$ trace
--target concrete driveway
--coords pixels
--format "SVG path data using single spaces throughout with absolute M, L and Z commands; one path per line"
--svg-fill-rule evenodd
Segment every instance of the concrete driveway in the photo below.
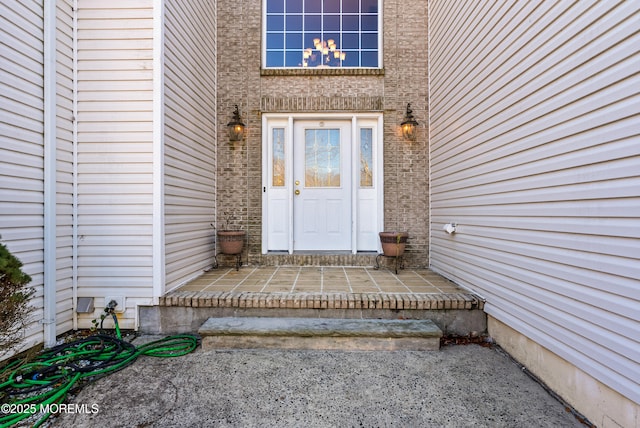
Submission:
M 453 345 L 431 352 L 404 351 L 400 352 L 256 350 L 204 351 L 199 348 L 189 355 L 173 358 L 140 357 L 133 365 L 83 388 L 72 400 L 82 410 L 60 415 L 49 423 L 54 427 L 357 427 L 577 427 L 584 426 L 555 399 L 498 348 L 489 348 L 476 345 Z

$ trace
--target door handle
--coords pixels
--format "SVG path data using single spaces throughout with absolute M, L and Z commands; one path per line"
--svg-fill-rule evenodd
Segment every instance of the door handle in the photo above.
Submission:
M 294 192 L 295 195 L 300 195 L 300 190 L 298 189 L 297 188 Z

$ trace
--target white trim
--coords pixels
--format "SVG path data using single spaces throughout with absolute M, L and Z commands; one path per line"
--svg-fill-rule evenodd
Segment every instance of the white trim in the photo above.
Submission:
M 267 44 L 266 39 L 266 22 L 267 4 L 267 0 L 262 0 L 261 25 L 261 68 L 264 69 L 266 68 L 266 48 Z
M 378 69 L 384 69 L 383 57 L 384 58 L 383 52 L 384 46 L 384 25 L 383 27 L 384 20 L 383 11 L 384 7 L 383 0 L 378 0 Z
M 73 0 L 72 36 L 73 54 L 72 61 L 73 72 L 72 93 L 72 152 L 73 162 L 72 169 L 73 173 L 72 184 L 72 256 L 72 297 L 73 301 L 72 308 L 73 326 L 74 330 L 78 330 L 78 315 L 76 311 L 77 307 L 78 293 L 78 119 L 77 121 L 78 113 L 78 0 Z
M 262 208 L 262 219 L 261 224 L 263 225 L 261 233 L 261 254 L 267 254 L 267 229 L 266 225 L 268 224 L 268 212 L 264 208 L 267 203 L 268 169 L 268 156 L 264 155 L 267 151 L 268 143 L 268 132 L 264 132 L 267 128 L 267 118 L 263 115 L 261 119 L 262 139 L 262 151 L 263 155 L 261 160 L 262 166 Z
M 154 305 L 159 304 L 159 297 L 163 294 L 165 286 L 164 232 L 164 98 L 164 0 L 154 2 L 153 19 L 153 153 L 153 248 L 153 270 L 153 289 L 152 296 Z
M 294 118 L 293 116 L 288 116 L 288 132 L 285 133 L 285 145 L 289 148 L 285 153 L 287 163 L 290 167 L 286 169 L 285 175 L 287 183 L 293 183 L 293 163 L 294 159 L 293 148 Z M 291 223 L 294 215 L 293 206 L 293 192 L 289 191 L 289 198 L 288 202 L 290 223 L 289 230 L 288 250 L 289 254 L 293 254 L 294 242 L 294 231 Z
M 56 0 L 46 0 L 44 4 L 44 125 L 44 264 L 44 297 L 43 317 L 44 347 L 54 346 L 56 342 L 56 269 L 57 254 L 56 231 L 56 200 L 57 184 L 56 107 L 57 98 L 56 83 L 56 38 L 57 34 L 56 17 Z
M 378 230 L 383 232 L 384 228 L 384 154 L 384 118 L 381 113 L 378 118 L 378 137 L 376 164 L 375 170 L 378 177 L 377 182 L 378 182 L 377 191 L 378 213 Z M 378 251 L 381 252 L 382 248 L 378 239 Z
M 357 239 L 357 217 L 358 213 L 357 206 L 358 183 L 357 178 L 357 174 L 358 168 L 354 168 L 353 166 L 359 151 L 358 145 L 356 144 L 358 135 L 358 125 L 356 116 L 352 116 L 351 121 L 351 135 L 350 139 L 351 143 L 351 188 L 352 192 L 351 199 L 351 238 L 352 248 L 351 250 L 353 254 L 357 253 L 358 244 Z

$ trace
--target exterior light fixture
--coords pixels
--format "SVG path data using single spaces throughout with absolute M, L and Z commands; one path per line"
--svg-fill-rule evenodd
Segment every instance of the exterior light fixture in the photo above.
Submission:
M 408 102 L 405 115 L 404 120 L 401 124 L 402 132 L 404 138 L 409 141 L 416 141 L 418 123 L 415 119 L 412 113 L 411 104 Z
M 245 125 L 241 120 L 240 114 L 239 112 L 238 105 L 235 105 L 235 108 L 232 119 L 227 125 L 229 132 L 229 137 L 231 142 L 241 141 L 244 137 Z

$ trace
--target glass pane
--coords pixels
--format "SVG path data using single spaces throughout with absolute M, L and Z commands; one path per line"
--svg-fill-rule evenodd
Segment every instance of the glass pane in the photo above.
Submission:
M 321 30 L 321 16 L 319 15 L 306 15 L 304 19 L 304 30 L 307 31 L 315 31 L 320 32 Z
M 284 128 L 275 128 L 272 130 L 273 160 L 273 168 L 272 185 L 275 187 L 283 187 L 285 184 L 285 157 L 284 134 Z
M 359 15 L 343 15 L 342 18 L 342 26 L 343 26 L 342 30 L 345 31 L 359 31 Z
M 373 187 L 373 165 L 372 142 L 372 128 L 362 128 L 360 132 L 360 187 Z
M 343 0 L 342 5 L 342 12 L 345 13 L 358 13 L 360 12 L 359 7 L 359 0 Z
M 307 129 L 305 132 L 305 187 L 340 187 L 340 133 L 339 129 Z
M 323 12 L 326 13 L 339 13 L 340 11 L 340 0 L 323 0 L 324 5 Z
M 314 39 L 316 38 L 320 39 L 320 37 L 319 33 L 309 33 L 305 32 L 304 35 L 304 47 L 307 48 L 314 48 Z
M 361 30 L 364 31 L 368 31 L 377 32 L 378 28 L 378 20 L 376 15 L 363 15 L 362 18 L 362 26 Z
M 343 33 L 343 44 L 342 48 L 345 49 L 358 49 L 359 47 L 359 34 L 355 33 Z
M 362 41 L 361 48 L 364 49 L 377 49 L 378 47 L 378 39 L 377 34 L 369 33 L 365 34 L 362 34 Z
M 377 13 L 378 11 L 378 0 L 361 0 L 361 12 L 364 13 Z
M 341 49 L 340 42 L 340 33 L 338 32 L 325 32 L 324 35 L 324 40 L 326 40 L 329 46 L 332 42 L 334 46 L 335 44 L 335 49 L 339 50 Z
M 267 0 L 267 8 L 266 6 L 267 13 L 280 13 L 284 12 L 284 4 L 283 0 Z
M 324 17 L 323 30 L 326 31 L 339 31 L 340 29 L 340 16 L 338 15 L 325 15 Z
M 267 49 L 271 50 L 274 49 L 282 49 L 283 47 L 284 35 L 281 33 L 268 33 L 266 43 L 267 41 Z
M 302 2 L 299 0 L 286 0 L 286 7 L 287 13 L 302 13 Z
M 286 48 L 287 50 L 291 50 L 296 49 L 301 51 L 303 47 L 302 42 L 302 33 L 287 33 L 286 38 Z M 377 45 L 373 47 L 377 47 Z
M 321 1 L 317 0 L 304 0 L 304 12 L 307 13 L 320 13 L 321 11 Z
M 360 65 L 359 62 L 359 55 L 358 51 L 346 51 L 345 54 L 345 58 L 343 61 L 343 66 L 348 67 L 357 67 Z
M 300 51 L 287 51 L 286 54 L 285 66 L 288 67 L 301 67 L 304 65 L 302 64 L 303 58 L 303 53 L 300 49 Z
M 286 30 L 289 31 L 302 31 L 302 15 L 287 15 L 286 20 Z
M 283 67 L 284 65 L 284 52 L 282 51 L 268 51 L 266 55 L 266 66 L 269 67 Z
M 361 53 L 361 62 L 360 66 L 363 67 L 378 67 L 378 52 L 376 51 L 366 51 Z
M 284 16 L 282 15 L 268 15 L 267 18 L 267 31 L 283 31 L 284 27 Z

